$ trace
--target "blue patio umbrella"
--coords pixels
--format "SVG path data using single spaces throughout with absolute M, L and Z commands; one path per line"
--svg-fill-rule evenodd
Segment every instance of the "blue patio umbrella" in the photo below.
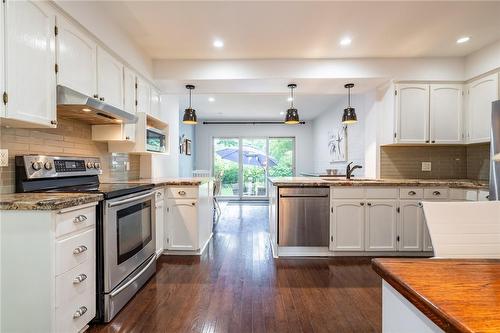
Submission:
M 263 167 L 268 163 L 268 167 L 272 167 L 277 165 L 277 161 L 271 157 L 267 158 L 266 154 L 259 150 L 249 146 L 242 146 L 242 161 L 244 165 L 251 165 Z M 232 161 L 237 162 L 239 161 L 239 147 L 233 147 L 229 148 L 224 148 L 215 152 L 223 159 Z

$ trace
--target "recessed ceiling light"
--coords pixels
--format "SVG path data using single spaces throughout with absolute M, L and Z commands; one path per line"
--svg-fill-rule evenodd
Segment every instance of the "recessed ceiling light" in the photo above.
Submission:
M 280 115 L 284 115 L 285 114 L 282 110 L 280 113 Z
M 208 97 L 208 101 L 211 102 L 215 102 L 215 98 L 213 97 Z
M 290 102 L 294 99 L 292 97 L 288 97 L 287 100 L 289 102 Z
M 222 48 L 224 46 L 224 42 L 222 40 L 218 39 L 213 42 L 213 46 L 217 48 Z
M 352 39 L 349 37 L 345 37 L 341 39 L 340 44 L 342 46 L 348 46 L 352 43 Z
M 461 37 L 456 40 L 456 43 L 459 44 L 465 43 L 469 41 L 470 39 L 470 37 L 468 36 L 463 36 L 465 37 Z

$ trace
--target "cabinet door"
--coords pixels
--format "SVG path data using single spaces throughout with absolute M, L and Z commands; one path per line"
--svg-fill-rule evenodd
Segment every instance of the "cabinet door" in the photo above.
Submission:
M 97 44 L 91 39 L 85 33 L 61 16 L 56 17 L 58 33 L 56 40 L 56 56 L 58 67 L 57 84 L 65 86 L 84 94 L 88 96 L 93 96 L 97 93 L 96 84 L 96 75 L 97 67 L 96 60 Z
M 143 112 L 148 114 L 150 113 L 151 97 L 150 87 L 148 83 L 141 78 L 137 77 L 137 112 Z
M 5 89 L 5 51 L 4 53 L 5 47 L 5 18 L 4 11 L 5 3 L 1 3 L 0 6 L 0 63 L 0 94 L 4 95 Z M 5 104 L 2 102 L 0 102 L 0 117 L 5 117 Z
M 365 203 L 358 200 L 333 200 L 330 227 L 330 250 L 335 251 L 364 251 L 364 234 L 365 212 L 364 207 Z
M 198 237 L 197 204 L 196 200 L 186 199 L 178 199 L 176 200 L 168 200 L 167 227 L 168 225 L 167 248 L 171 250 L 196 250 L 199 248 L 198 243 Z
M 397 93 L 396 104 L 397 130 L 396 141 L 400 143 L 426 143 L 429 139 L 429 86 L 424 84 L 401 84 L 397 86 Z
M 467 109 L 468 127 L 468 142 L 474 143 L 477 142 L 490 142 L 491 118 L 492 102 L 498 99 L 499 95 L 498 90 L 498 74 L 493 74 L 470 83 L 468 87 L 468 105 Z
M 371 200 L 367 202 L 366 215 L 365 248 L 366 251 L 395 251 L 397 247 L 397 202 L 394 200 Z
M 6 90 L 8 94 L 8 102 L 6 112 L 6 117 L 11 119 L 29 123 L 29 127 L 54 127 L 56 123 L 56 103 L 55 42 L 54 28 L 55 24 L 55 15 L 49 3 L 38 1 L 7 1 L 6 6 L 6 77 Z
M 425 217 L 424 219 L 423 228 L 423 251 L 433 251 L 432 243 L 431 240 L 428 228 L 425 221 Z
M 123 98 L 124 94 L 123 83 L 123 65 L 111 55 L 99 47 L 97 49 L 97 86 L 99 99 L 122 110 L 123 108 Z
M 151 89 L 151 93 L 150 114 L 154 117 L 158 119 L 161 119 L 160 114 L 160 94 L 158 90 L 156 88 L 152 87 Z
M 462 131 L 462 124 L 463 92 L 462 85 L 444 84 L 434 84 L 430 86 L 430 133 L 431 143 L 452 144 L 459 144 L 463 142 Z
M 398 234 L 399 238 L 398 247 L 399 251 L 422 251 L 422 241 L 424 221 L 424 217 L 421 202 L 417 201 L 400 201 L 400 211 L 398 225 Z
M 123 78 L 124 86 L 124 110 L 132 114 L 136 114 L 136 76 L 134 72 L 128 68 L 124 68 L 124 80 Z M 136 124 L 125 124 L 123 131 L 123 140 L 135 142 L 135 138 Z
M 164 211 L 165 213 L 164 201 L 162 200 L 158 202 L 156 202 L 155 209 L 156 231 L 155 230 L 156 236 L 156 253 L 160 255 L 163 251 L 164 247 L 164 228 L 165 218 Z

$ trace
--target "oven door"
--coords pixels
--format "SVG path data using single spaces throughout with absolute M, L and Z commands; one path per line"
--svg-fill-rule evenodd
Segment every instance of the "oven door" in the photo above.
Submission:
M 104 245 L 104 288 L 106 293 L 111 291 L 155 252 L 155 232 L 154 193 L 150 191 L 146 191 L 105 201 L 103 233 Z

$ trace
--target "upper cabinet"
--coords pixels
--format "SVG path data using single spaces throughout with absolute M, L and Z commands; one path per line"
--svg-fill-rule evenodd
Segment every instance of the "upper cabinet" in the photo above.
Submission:
M 6 94 L 5 91 L 5 51 L 4 53 L 5 47 L 5 22 L 4 3 L 0 7 L 0 94 Z M 0 119 L 5 118 L 5 104 L 2 100 L 0 103 Z
M 426 143 L 429 139 L 429 85 L 425 84 L 398 84 L 396 92 L 396 104 L 397 130 L 396 139 L 398 143 Z
M 96 82 L 97 84 L 96 74 L 97 62 L 96 64 L 97 44 L 82 31 L 62 16 L 58 16 L 56 20 L 57 22 L 57 42 L 56 49 L 58 69 L 57 78 L 57 83 L 70 88 L 86 95 L 96 97 L 97 91 Z
M 158 119 L 161 119 L 160 106 L 160 94 L 158 90 L 152 86 L 151 91 L 151 100 L 150 111 L 150 115 Z
M 51 6 L 47 2 L 31 1 L 10 1 L 3 3 L 5 19 L 4 26 L 5 38 L 3 51 L 6 65 L 2 78 L 6 78 L 2 92 L 5 108 L 2 114 L 2 123 L 25 127 L 55 127 L 57 123 L 56 118 L 56 84 L 55 61 L 55 14 Z
M 462 85 L 458 84 L 399 84 L 396 88 L 396 124 L 395 143 L 401 143 L 424 144 L 458 144 L 463 143 L 462 127 L 463 111 L 463 101 Z
M 463 104 L 463 86 L 459 84 L 430 84 L 430 139 L 431 143 L 446 144 L 458 144 L 463 142 L 462 130 Z
M 137 86 L 136 84 L 137 89 L 136 93 L 137 99 L 137 112 L 143 112 L 147 114 L 150 114 L 151 99 L 151 91 L 150 86 L 146 81 L 139 77 L 137 77 Z
M 491 118 L 492 102 L 499 99 L 498 73 L 496 73 L 471 82 L 467 87 L 467 140 L 469 143 L 490 142 Z
M 123 64 L 121 63 L 108 53 L 98 46 L 97 51 L 97 93 L 99 100 L 103 101 L 120 109 L 123 109 L 124 99 L 123 73 L 124 69 Z

